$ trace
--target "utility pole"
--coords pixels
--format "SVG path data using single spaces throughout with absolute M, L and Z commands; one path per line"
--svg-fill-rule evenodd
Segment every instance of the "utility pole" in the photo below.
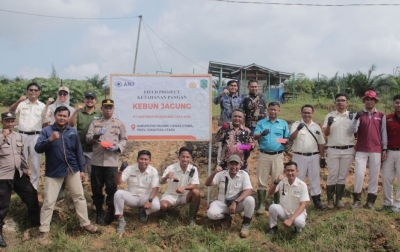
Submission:
M 139 25 L 137 40 L 136 48 L 135 57 L 134 63 L 133 74 L 137 73 L 136 72 L 136 66 L 137 60 L 138 50 L 139 44 L 140 32 L 142 19 L 142 15 L 140 15 L 139 18 L 140 18 Z

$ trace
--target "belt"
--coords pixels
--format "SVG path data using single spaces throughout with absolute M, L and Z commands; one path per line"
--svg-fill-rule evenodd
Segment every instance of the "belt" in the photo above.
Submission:
M 355 146 L 353 145 L 350 145 L 346 146 L 328 146 L 328 148 L 341 149 L 342 150 L 352 148 Z
M 400 148 L 388 148 L 388 150 L 395 151 L 399 151 L 400 149 Z
M 296 154 L 306 156 L 310 156 L 314 155 L 319 154 L 319 152 L 309 153 L 305 153 L 293 152 Z
M 18 131 L 18 132 L 22 134 L 31 135 L 40 134 L 40 131 L 34 131 L 30 132 Z
M 278 154 L 283 153 L 283 150 L 279 151 L 268 152 L 268 151 L 259 150 L 260 152 L 266 154 L 270 155 L 274 155 Z

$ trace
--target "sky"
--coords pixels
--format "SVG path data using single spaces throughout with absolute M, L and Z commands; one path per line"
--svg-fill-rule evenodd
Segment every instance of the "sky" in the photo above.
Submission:
M 254 0 L 260 2 L 339 4 L 376 3 L 399 4 L 399 6 L 373 6 L 327 7 L 277 5 L 259 4 L 244 4 L 207 0 L 37 0 L 0 0 L 0 74 L 12 78 L 19 76 L 30 79 L 36 77 L 49 77 L 53 65 L 61 79 L 84 79 L 93 75 L 108 76 L 112 74 L 132 74 L 139 26 L 139 14 L 143 17 L 140 35 L 136 72 L 144 74 L 155 74 L 157 70 L 170 71 L 175 74 L 193 73 L 206 74 L 208 69 L 209 61 L 214 61 L 242 65 L 257 64 L 278 71 L 293 73 L 304 73 L 310 78 L 315 78 L 318 74 L 333 77 L 338 71 L 340 75 L 359 71 L 366 72 L 374 63 L 377 67 L 376 74 L 392 74 L 400 65 L 400 1 L 376 0 L 285 0 L 281 1 Z M 71 17 L 67 19 L 36 16 Z M 8 11 L 21 12 L 35 15 L 25 15 Z M 103 19 L 131 17 L 124 19 Z M 69 19 L 71 18 L 91 18 L 89 19 Z

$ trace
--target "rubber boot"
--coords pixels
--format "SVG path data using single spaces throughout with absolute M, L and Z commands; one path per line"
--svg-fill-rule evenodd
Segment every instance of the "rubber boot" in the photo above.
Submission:
M 102 205 L 96 205 L 96 223 L 100 225 L 105 225 L 104 218 L 104 211 L 102 207 Z
M 336 206 L 339 208 L 343 208 L 345 206 L 343 202 L 342 203 L 342 199 L 345 189 L 345 184 L 336 184 Z
M 364 208 L 372 210 L 374 210 L 374 204 L 377 197 L 377 195 L 368 193 L 366 205 L 365 203 Z
M 109 205 L 108 208 L 107 214 L 105 218 L 104 219 L 104 223 L 107 225 L 111 224 L 114 221 L 115 217 L 115 210 L 114 205 Z
M 259 203 L 258 210 L 256 212 L 257 215 L 262 215 L 266 213 L 265 207 L 266 197 L 266 190 L 257 190 L 258 201 Z
M 361 193 L 353 193 L 353 203 L 351 207 L 352 211 L 353 210 L 360 208 L 362 206 L 361 199 Z
M 250 223 L 252 219 L 252 218 L 247 217 L 243 217 L 242 227 L 241 229 L 240 236 L 241 238 L 245 238 L 249 236 L 249 231 Z
M 274 204 L 279 204 L 280 202 L 280 193 L 279 192 L 275 192 L 273 196 L 274 198 Z
M 320 195 L 314 195 L 316 196 L 311 196 L 315 207 L 316 208 L 320 210 L 322 210 L 326 208 L 322 203 L 321 198 L 320 200 Z
M 334 207 L 334 197 L 336 186 L 337 185 L 327 185 L 327 195 L 328 203 L 327 208 L 329 209 L 333 209 Z
M 0 226 L 0 247 L 7 247 L 7 245 L 4 239 L 3 234 L 3 226 Z
M 199 207 L 199 204 L 195 203 L 190 203 L 189 208 L 189 226 L 194 226 L 196 224 L 195 221 L 196 215 L 198 211 Z

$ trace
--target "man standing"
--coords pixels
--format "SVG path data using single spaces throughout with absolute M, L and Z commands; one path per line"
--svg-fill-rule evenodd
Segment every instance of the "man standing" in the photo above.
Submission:
M 75 205 L 76 213 L 79 219 L 81 228 L 91 233 L 95 233 L 99 230 L 95 225 L 91 225 L 88 218 L 87 205 L 83 190 L 82 182 L 85 180 L 84 166 L 85 162 L 78 134 L 76 130 L 68 125 L 69 113 L 68 107 L 62 106 L 55 109 L 55 124 L 45 127 L 41 132 L 34 149 L 39 153 L 46 153 L 46 163 L 44 193 L 44 200 L 40 216 L 41 225 L 39 229 L 40 233 L 39 242 L 42 246 L 50 243 L 49 237 L 50 225 L 56 200 L 62 184 L 65 181 Z
M 245 96 L 242 102 L 242 106 L 245 113 L 245 126 L 250 129 L 253 135 L 257 124 L 257 122 L 264 118 L 265 118 L 266 104 L 262 94 L 258 92 L 258 84 L 257 80 L 250 80 L 248 83 L 248 95 Z
M 386 123 L 388 139 L 388 146 L 387 157 L 383 164 L 383 170 L 382 174 L 383 186 L 384 204 L 380 211 L 388 209 L 396 213 L 400 213 L 400 186 L 397 186 L 397 191 L 396 196 L 393 202 L 393 184 L 396 177 L 399 185 L 400 181 L 400 94 L 394 95 L 393 101 L 394 113 L 387 115 L 386 119 Z
M 232 124 L 226 124 L 221 127 L 218 131 L 215 137 L 217 142 L 222 143 L 221 158 L 219 165 L 223 170 L 227 169 L 228 160 L 230 156 L 234 154 L 238 155 L 241 159 L 241 170 L 244 170 L 248 172 L 247 161 L 251 151 L 254 147 L 254 140 L 251 135 L 251 131 L 247 128 L 242 126 L 244 115 L 243 111 L 239 109 L 234 109 L 232 116 Z
M 10 202 L 12 190 L 16 192 L 24 203 L 27 205 L 28 211 L 32 226 L 40 226 L 40 221 L 39 216 L 40 210 L 38 202 L 37 190 L 32 186 L 28 176 L 24 172 L 28 169 L 23 150 L 23 139 L 22 135 L 13 131 L 15 124 L 15 120 L 16 116 L 14 112 L 6 112 L 1 114 L 1 122 L 3 126 L 2 134 L 0 136 L 0 218 L 0 247 L 6 247 L 7 245 L 3 237 L 2 230 Z
M 234 109 L 241 108 L 242 99 L 238 94 L 238 82 L 235 80 L 230 80 L 227 84 L 227 88 L 222 91 L 219 95 L 214 98 L 213 102 L 217 105 L 219 104 L 221 112 L 220 113 L 219 123 L 218 124 L 220 127 L 224 125 L 225 128 L 227 128 L 232 115 Z M 223 144 L 219 143 L 217 158 L 217 163 L 220 163 L 221 159 L 221 155 L 222 145 Z
M 195 218 L 199 208 L 200 200 L 200 193 L 198 189 L 199 180 L 197 167 L 191 164 L 192 158 L 192 150 L 186 147 L 181 147 L 178 156 L 179 162 L 178 162 L 167 167 L 160 179 L 160 184 L 164 184 L 168 182 L 168 186 L 166 191 L 163 195 L 161 201 L 161 210 L 166 211 L 170 208 L 175 206 L 187 204 L 189 203 L 189 226 L 195 226 Z
M 256 214 L 265 214 L 266 194 L 269 178 L 270 175 L 273 182 L 279 175 L 283 173 L 283 168 L 284 154 L 283 156 L 284 146 L 280 143 L 278 143 L 277 139 L 289 139 L 289 128 L 287 122 L 278 118 L 280 110 L 280 104 L 277 102 L 270 102 L 267 109 L 268 117 L 259 121 L 254 132 L 254 136 L 255 140 L 259 140 L 259 151 L 260 151 L 257 162 L 257 169 L 258 185 L 257 192 L 259 205 Z M 274 195 L 274 203 L 279 203 L 279 192 Z
M 279 174 L 278 178 L 274 182 L 269 191 L 269 196 L 277 192 L 282 195 L 280 204 L 271 204 L 269 210 L 269 215 L 270 231 L 266 234 L 269 236 L 274 236 L 277 232 L 278 228 L 277 224 L 278 218 L 284 222 L 284 226 L 289 227 L 293 225 L 297 235 L 301 235 L 302 230 L 306 223 L 306 204 L 309 200 L 307 185 L 304 182 L 297 178 L 298 170 L 296 162 L 289 162 L 285 164 L 285 169 L 286 179 L 283 174 Z
M 348 101 L 348 97 L 344 94 L 337 94 L 335 97 L 335 103 L 336 111 L 331 112 L 326 115 L 323 126 L 323 130 L 328 139 L 327 160 L 327 164 L 329 173 L 327 179 L 327 188 L 328 208 L 333 209 L 335 205 L 340 208 L 344 207 L 342 200 L 343 195 L 349 170 L 353 160 L 355 151 L 354 147 L 355 143 L 355 139 L 354 134 L 350 133 L 350 124 L 354 113 L 347 111 Z M 336 192 L 336 201 L 334 201 L 334 195 Z
M 230 226 L 231 220 L 231 214 L 239 213 L 244 211 L 244 215 L 240 235 L 243 239 L 249 236 L 249 227 L 253 215 L 255 204 L 255 199 L 251 196 L 252 192 L 252 185 L 248 173 L 240 169 L 241 165 L 241 161 L 240 157 L 236 155 L 231 155 L 228 161 L 228 170 L 222 171 L 221 167 L 217 167 L 215 171 L 207 178 L 205 185 L 208 186 L 218 185 L 219 189 L 218 200 L 212 202 L 207 212 L 207 216 L 212 220 L 224 219 L 222 224 L 225 226 Z
M 379 99 L 374 91 L 368 90 L 362 98 L 365 108 L 361 111 L 357 112 L 350 126 L 350 131 L 352 134 L 357 133 L 358 137 L 357 141 L 355 159 L 355 166 L 354 170 L 355 174 L 354 183 L 354 191 L 353 195 L 354 201 L 351 207 L 353 209 L 361 208 L 361 196 L 367 162 L 369 159 L 369 177 L 367 203 L 363 206 L 365 208 L 373 210 L 375 201 L 377 197 L 378 187 L 378 181 L 381 164 L 381 161 L 386 159 L 387 143 L 386 116 L 375 108 L 375 106 Z
M 109 225 L 114 219 L 114 195 L 117 190 L 117 187 L 115 183 L 115 177 L 118 171 L 118 160 L 121 153 L 122 153 L 127 141 L 125 125 L 118 119 L 113 117 L 114 109 L 114 101 L 110 99 L 106 99 L 102 101 L 102 106 L 101 108 L 103 115 L 100 119 L 95 120 L 90 124 L 86 139 L 89 144 L 93 144 L 92 172 L 91 175 L 91 184 L 93 196 L 92 195 L 93 203 L 96 208 L 97 216 L 96 220 L 98 224 L 105 225 Z M 103 204 L 104 200 L 103 189 L 104 184 L 106 188 L 105 191 L 107 195 L 106 200 L 106 204 L 108 207 L 108 211 L 106 216 L 104 219 Z
M 293 152 L 292 160 L 298 164 L 298 178 L 304 182 L 307 174 L 310 187 L 310 193 L 315 207 L 321 210 L 325 208 L 320 198 L 321 191 L 320 184 L 320 172 L 319 167 L 324 168 L 326 165 L 324 154 L 324 149 L 325 141 L 320 126 L 316 123 L 312 121 L 314 109 L 312 105 L 306 104 L 301 109 L 301 110 L 303 120 L 294 122 L 291 127 L 291 133 L 290 138 L 293 142 L 292 148 Z
M 118 190 L 115 194 L 114 198 L 115 210 L 115 214 L 118 218 L 117 233 L 124 233 L 126 223 L 123 214 L 124 205 L 131 207 L 139 207 L 139 220 L 142 222 L 146 222 L 150 214 L 159 210 L 160 208 L 160 202 L 157 196 L 159 188 L 159 178 L 157 169 L 150 165 L 151 159 L 151 153 L 145 149 L 138 152 L 137 160 L 137 164 L 129 166 L 119 171 L 114 182 L 118 185 L 126 181 L 128 185 L 128 190 Z
M 19 117 L 18 132 L 21 133 L 24 139 L 25 148 L 24 149 L 24 156 L 30 160 L 29 165 L 31 169 L 31 173 L 30 180 L 34 188 L 37 190 L 39 181 L 40 173 L 40 164 L 41 154 L 38 154 L 34 149 L 36 143 L 39 136 L 40 131 L 42 130 L 42 126 L 43 122 L 42 113 L 45 107 L 45 104 L 39 101 L 38 97 L 40 94 L 40 87 L 37 83 L 33 82 L 26 87 L 28 99 L 26 99 L 26 96 L 21 96 L 20 99 L 10 106 L 9 110 L 14 112 L 19 113 Z M 27 170 L 23 172 L 27 174 Z
M 72 115 L 69 121 L 69 126 L 74 127 L 76 124 L 76 128 L 79 134 L 80 140 L 85 158 L 86 162 L 86 171 L 88 175 L 88 179 L 90 180 L 91 172 L 91 162 L 93 155 L 93 145 L 86 142 L 86 135 L 88 131 L 89 127 L 93 120 L 97 120 L 102 116 L 102 112 L 95 107 L 96 103 L 97 103 L 96 96 L 94 92 L 89 91 L 85 93 L 84 102 L 85 106 L 79 105 L 77 109 Z

